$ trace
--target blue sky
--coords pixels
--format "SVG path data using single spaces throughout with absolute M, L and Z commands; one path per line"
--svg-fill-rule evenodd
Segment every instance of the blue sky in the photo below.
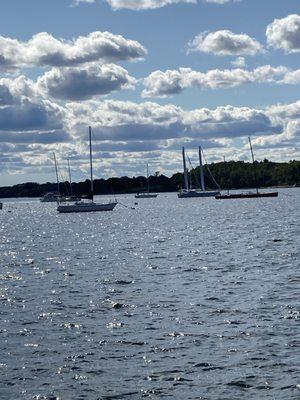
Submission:
M 56 151 L 64 174 L 67 157 L 71 158 L 75 179 L 84 179 L 88 168 L 86 142 L 87 125 L 91 123 L 94 129 L 96 174 L 100 177 L 143 174 L 145 162 L 149 161 L 153 169 L 169 174 L 180 169 L 180 147 L 184 144 L 195 157 L 197 144 L 202 144 L 210 161 L 219 161 L 225 156 L 229 159 L 245 159 L 249 157 L 246 141 L 248 135 L 252 135 L 257 159 L 267 157 L 278 161 L 299 158 L 300 107 L 299 96 L 300 70 L 300 31 L 299 0 L 259 0 L 224 1 L 223 5 L 200 0 L 190 3 L 183 0 L 168 0 L 170 4 L 159 7 L 164 0 L 148 0 L 148 9 L 139 10 L 142 0 L 81 0 L 78 5 L 72 0 L 3 0 L 1 4 L 0 23 L 0 186 L 20 182 L 53 180 L 52 152 Z M 109 51 L 103 44 L 103 33 L 109 32 Z M 47 36 L 40 36 L 32 43 L 32 36 L 47 32 Z M 119 46 L 118 54 L 112 56 L 113 46 Z M 79 37 L 84 37 L 84 46 L 78 42 Z

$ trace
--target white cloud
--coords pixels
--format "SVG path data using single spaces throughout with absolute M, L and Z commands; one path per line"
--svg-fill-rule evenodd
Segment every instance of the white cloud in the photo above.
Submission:
M 258 136 L 253 140 L 253 144 L 257 147 L 269 152 L 273 149 L 279 148 L 280 150 L 279 156 L 284 155 L 281 153 L 294 154 L 289 158 L 297 158 L 300 156 L 299 152 L 300 136 L 300 101 L 289 104 L 278 104 L 267 107 L 265 111 L 267 116 L 269 117 L 273 125 L 279 124 L 283 127 L 282 131 L 276 134 L 265 136 Z M 274 156 L 275 153 L 270 153 Z
M 65 112 L 64 108 L 50 101 L 39 93 L 34 82 L 24 76 L 20 76 L 16 79 L 0 78 L 0 142 L 15 143 L 46 143 L 67 140 L 69 136 L 64 129 L 64 124 Z
M 157 9 L 168 5 L 182 3 L 187 3 L 196 4 L 198 0 L 104 0 L 115 10 L 123 9 L 136 10 Z M 232 2 L 237 2 L 242 0 L 202 0 L 206 3 L 211 3 L 221 5 Z M 97 0 L 73 0 L 73 5 L 88 4 L 94 4 Z
M 283 132 L 279 134 L 275 135 L 257 137 L 253 142 L 254 145 L 261 148 L 268 149 L 275 147 L 283 148 L 284 147 L 295 147 L 299 146 L 300 142 L 300 120 L 295 121 L 288 121 Z
M 233 61 L 231 63 L 233 66 L 241 68 L 246 67 L 246 61 L 244 57 L 239 57 L 237 58 Z
M 204 2 L 209 3 L 217 4 L 221 5 L 231 2 L 235 2 L 240 0 L 204 0 Z
M 89 62 L 97 61 L 101 63 L 114 62 L 125 60 L 138 60 L 143 58 L 147 53 L 146 49 L 138 42 L 126 39 L 120 35 L 115 35 L 109 32 L 101 32 L 97 31 L 92 33 L 87 36 L 81 36 L 75 39 L 67 41 L 55 38 L 46 32 L 42 32 L 35 35 L 27 42 L 21 42 L 17 40 L 0 36 L 0 69 L 11 69 L 24 66 L 75 66 Z
M 83 109 L 78 103 L 68 103 L 67 125 L 69 131 L 81 136 L 88 124 L 92 125 L 96 140 L 126 141 L 127 142 L 145 140 L 162 140 L 184 138 L 196 138 L 200 141 L 204 139 L 225 138 L 241 137 L 246 136 L 250 133 L 254 135 L 275 133 L 281 130 L 280 125 L 273 125 L 263 110 L 258 110 L 245 107 L 218 107 L 214 110 L 203 108 L 187 111 L 172 104 L 162 106 L 153 102 L 137 103 L 108 100 L 101 102 L 88 102 Z
M 103 65 L 98 65 L 97 64 L 73 68 L 53 68 L 38 79 L 38 85 L 41 90 L 51 97 L 67 100 L 84 100 L 92 98 L 93 96 L 104 95 L 123 89 L 132 89 L 137 81 L 130 76 L 124 68 L 113 64 Z
M 76 6 L 81 4 L 83 3 L 87 4 L 91 4 L 95 3 L 95 0 L 74 0 L 74 5 L 76 5 Z
M 196 36 L 192 41 L 188 43 L 188 52 L 193 52 L 197 51 L 207 53 L 211 53 L 215 55 L 222 56 L 253 56 L 264 51 L 263 47 L 256 39 L 252 38 L 246 34 L 236 34 L 229 30 L 221 30 L 211 33 L 203 32 Z
M 300 84 L 300 68 L 299 70 L 291 71 L 287 73 L 282 81 L 282 83 L 291 84 Z
M 114 9 L 116 10 L 121 9 L 140 10 L 153 9 L 160 8 L 168 5 L 182 3 L 189 3 L 196 4 L 198 0 L 106 0 L 109 5 Z
M 268 26 L 266 31 L 267 41 L 269 45 L 273 47 L 279 49 L 283 49 L 287 53 L 295 53 L 300 52 L 300 15 L 293 14 L 286 17 L 282 19 L 276 19 Z
M 123 175 L 135 175 L 147 159 L 157 169 L 170 174 L 181 168 L 180 147 L 184 144 L 195 149 L 199 143 L 203 145 L 210 160 L 221 160 L 224 153 L 228 159 L 240 159 L 243 155 L 243 150 L 235 145 L 234 137 L 243 140 L 250 134 L 256 147 L 255 152 L 257 158 L 271 157 L 278 160 L 299 157 L 297 146 L 299 140 L 300 103 L 276 105 L 261 110 L 249 107 L 234 107 L 230 105 L 213 109 L 205 108 L 186 110 L 173 104 L 161 105 L 151 102 L 138 103 L 109 100 L 102 101 L 92 100 L 80 104 L 76 102 L 69 103 L 63 108 L 41 98 L 36 97 L 35 102 L 22 95 L 21 106 L 25 107 L 26 101 L 31 104 L 37 104 L 48 110 L 49 119 L 45 118 L 39 128 L 31 129 L 28 122 L 32 116 L 27 108 L 27 118 L 13 119 L 19 123 L 18 129 L 0 129 L 0 146 L 2 165 L 13 173 L 23 171 L 35 173 L 50 173 L 53 177 L 53 167 L 48 158 L 54 150 L 62 160 L 71 156 L 77 179 L 85 177 L 88 166 L 87 125 L 93 126 L 95 158 L 95 173 L 98 168 L 102 176 Z M 8 87 L 13 97 L 17 90 L 20 94 L 20 83 L 15 84 L 12 79 L 11 84 L 0 82 Z M 39 95 L 35 86 L 32 92 L 34 97 Z M 3 120 L 0 106 L 0 127 Z
M 204 73 L 187 68 L 179 68 L 179 70 L 155 71 L 150 74 L 144 81 L 145 88 L 142 93 L 142 97 L 165 97 L 181 93 L 185 89 L 191 87 L 197 87 L 203 89 L 211 89 L 235 87 L 243 84 L 258 83 L 287 83 L 292 84 L 300 83 L 299 79 L 300 75 L 300 70 L 295 71 L 291 71 L 286 67 L 282 66 L 276 67 L 266 65 L 257 68 L 251 71 L 239 68 L 228 70 L 210 70 Z
M 300 121 L 300 99 L 299 101 L 289 104 L 278 104 L 270 106 L 267 108 L 267 112 L 271 119 L 276 123 L 280 123 L 287 122 L 290 120 L 295 120 L 299 119 Z

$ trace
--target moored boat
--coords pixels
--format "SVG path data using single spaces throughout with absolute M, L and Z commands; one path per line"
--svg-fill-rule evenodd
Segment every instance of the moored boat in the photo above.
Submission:
M 219 195 L 215 196 L 216 199 L 237 199 L 250 198 L 269 197 L 278 197 L 278 192 L 246 192 L 242 193 L 238 193 Z
M 150 189 L 149 174 L 149 167 L 147 163 L 147 192 L 137 192 L 139 193 L 135 194 L 135 198 L 141 199 L 142 198 L 155 198 L 159 195 L 155 193 L 150 193 Z
M 189 182 L 188 177 L 188 173 L 186 165 L 185 150 L 183 146 L 182 151 L 183 166 L 184 174 L 184 180 L 185 188 L 180 190 L 178 193 L 178 198 L 194 198 L 198 197 L 202 198 L 207 197 L 215 197 L 215 196 L 220 194 L 219 190 L 212 191 L 208 190 L 206 190 L 204 177 L 202 157 L 202 149 L 199 145 L 199 158 L 200 180 L 200 188 L 198 189 L 191 188 Z
M 159 195 L 158 194 L 143 192 L 139 193 L 138 192 L 135 196 L 135 198 L 155 198 Z
M 89 201 L 80 201 L 70 205 L 59 205 L 57 209 L 58 212 L 63 213 L 68 213 L 87 212 L 108 211 L 112 211 L 115 207 L 117 204 L 117 202 L 103 203 L 104 204 L 98 203 L 96 203 L 92 201 L 88 202 Z
M 262 198 L 269 198 L 278 197 L 278 192 L 259 192 L 258 187 L 257 187 L 255 192 L 243 192 L 230 194 L 228 188 L 228 193 L 226 194 L 220 194 L 214 197 L 218 200 L 235 199 L 241 199 Z M 248 136 L 249 143 L 252 159 L 253 168 L 255 174 L 255 163 L 252 145 L 250 136 L 249 138 Z
M 40 200 L 40 202 L 53 202 L 64 201 L 58 193 L 50 192 L 48 193 L 46 193 Z
M 90 183 L 91 181 L 89 200 L 91 201 L 79 201 L 69 205 L 61 204 L 58 205 L 57 210 L 60 213 L 71 213 L 88 212 L 111 211 L 114 209 L 117 204 L 117 201 L 105 203 L 97 203 L 93 201 L 94 196 L 93 175 L 92 149 L 92 131 L 90 126 L 89 129 L 89 138 L 90 160 Z

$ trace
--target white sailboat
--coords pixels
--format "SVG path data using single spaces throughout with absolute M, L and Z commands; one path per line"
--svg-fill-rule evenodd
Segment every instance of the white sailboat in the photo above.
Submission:
M 64 201 L 68 202 L 72 202 L 79 201 L 82 199 L 80 197 L 73 194 L 72 178 L 71 175 L 70 163 L 69 159 L 67 159 L 68 169 L 69 179 L 70 191 L 70 195 L 64 197 Z
M 44 203 L 47 202 L 61 202 L 62 200 L 60 196 L 57 193 L 51 192 L 44 194 L 43 196 L 40 200 L 40 202 Z
M 183 146 L 182 150 L 183 166 L 184 174 L 184 178 L 185 188 L 180 190 L 178 194 L 178 198 L 184 198 L 207 197 L 212 197 L 216 196 L 220 194 L 220 191 L 207 191 L 205 188 L 205 184 L 203 168 L 202 155 L 202 149 L 200 145 L 199 148 L 199 158 L 200 180 L 200 189 L 194 189 L 189 185 L 187 167 L 186 168 L 185 150 Z
M 56 210 L 60 213 L 64 213 L 85 212 L 109 211 L 111 211 L 114 209 L 118 202 L 101 203 L 97 203 L 93 201 L 94 192 L 93 177 L 93 173 L 92 150 L 92 139 L 91 135 L 92 131 L 90 126 L 89 128 L 89 138 L 90 158 L 90 162 L 91 186 L 90 190 L 91 190 L 89 201 L 78 201 L 73 204 L 66 205 L 64 204 L 59 204 Z
M 155 198 L 159 195 L 155 193 L 150 193 L 149 175 L 149 167 L 147 163 L 147 192 L 138 192 L 135 196 L 135 198 Z
M 66 199 L 62 196 L 61 195 L 60 190 L 60 186 L 58 174 L 58 169 L 56 157 L 55 153 L 53 153 L 54 164 L 55 166 L 56 180 L 57 188 L 57 192 L 49 192 L 43 195 L 43 196 L 40 200 L 40 202 L 44 203 L 53 202 L 64 202 L 65 200 Z

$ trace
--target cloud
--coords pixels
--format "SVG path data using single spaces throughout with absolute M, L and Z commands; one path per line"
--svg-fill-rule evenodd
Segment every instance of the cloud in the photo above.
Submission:
M 0 69 L 8 70 L 25 66 L 39 66 L 43 67 L 48 66 L 60 67 L 65 66 L 76 66 L 86 63 L 96 61 L 102 63 L 117 62 L 125 60 L 133 61 L 141 59 L 145 57 L 147 53 L 146 49 L 138 42 L 126 39 L 120 35 L 115 35 L 109 32 L 101 32 L 97 31 L 89 34 L 88 36 L 81 36 L 76 39 L 67 41 L 61 39 L 57 39 L 48 33 L 42 32 L 35 35 L 27 42 L 21 42 L 15 39 L 7 38 L 0 36 Z
M 196 4 L 198 0 L 106 0 L 109 5 L 114 9 L 116 10 L 121 9 L 140 10 L 153 9 L 160 8 L 168 5 L 182 3 L 189 3 Z
M 179 70 L 155 71 L 150 74 L 144 81 L 145 88 L 142 93 L 142 97 L 166 97 L 180 93 L 185 89 L 189 87 L 197 87 L 201 89 L 211 89 L 235 87 L 243 84 L 256 83 L 287 83 L 292 84 L 300 83 L 300 70 L 291 71 L 286 67 L 282 66 L 276 67 L 266 65 L 257 68 L 251 71 L 239 68 L 228 70 L 210 70 L 204 73 L 187 68 L 179 68 Z
M 270 46 L 277 49 L 281 49 L 288 53 L 295 53 L 300 52 L 300 15 L 293 14 L 286 17 L 282 19 L 276 19 L 268 26 L 266 31 L 267 41 Z
M 289 121 L 286 125 L 285 129 L 281 134 L 266 136 L 259 137 L 253 140 L 253 144 L 257 147 L 265 149 L 276 148 L 290 147 L 295 148 L 300 145 L 300 120 L 296 121 Z
M 0 141 L 8 143 L 47 143 L 67 140 L 70 136 L 64 129 L 64 122 L 65 112 L 63 108 L 43 97 L 38 91 L 34 82 L 22 75 L 15 79 L 4 78 L 0 79 Z
M 287 73 L 284 77 L 282 81 L 282 83 L 289 84 L 300 84 L 300 68 L 299 70 L 291 71 Z
M 241 68 L 246 67 L 246 61 L 244 57 L 239 57 L 237 58 L 233 61 L 231 63 L 233 66 Z
M 25 143 L 29 144 L 36 143 L 47 144 L 65 142 L 69 140 L 70 138 L 69 134 L 63 130 L 42 131 L 34 130 L 26 130 L 11 132 L 8 134 L 0 130 L 0 142 L 11 143 Z
M 229 30 L 220 30 L 213 33 L 203 32 L 196 36 L 192 41 L 188 43 L 188 53 L 197 51 L 207 53 L 211 53 L 215 55 L 222 56 L 253 56 L 264 51 L 263 46 L 255 39 L 245 34 L 236 34 Z
M 95 0 L 72 0 L 74 1 L 74 5 L 77 6 L 83 3 L 87 4 L 91 4 L 95 3 Z
M 82 67 L 72 68 L 54 68 L 46 73 L 38 79 L 38 85 L 42 91 L 53 98 L 73 100 L 77 101 L 89 99 L 94 96 L 105 95 L 118 90 L 134 88 L 136 81 L 135 79 L 131 77 L 125 69 L 119 66 L 111 64 L 109 65 L 97 65 L 95 64 Z
M 273 149 L 282 149 L 278 156 L 282 156 L 282 153 L 291 154 L 290 158 L 299 158 L 300 130 L 300 101 L 289 104 L 278 104 L 267 107 L 265 111 L 273 125 L 279 124 L 283 127 L 282 132 L 266 136 L 259 136 L 254 139 L 253 143 L 258 149 L 262 149 L 269 152 Z M 272 153 L 273 157 L 276 154 Z
M 291 120 L 295 120 L 299 119 L 300 121 L 300 100 L 296 102 L 288 104 L 278 104 L 270 106 L 267 109 L 267 113 L 270 118 L 276 123 L 282 123 L 287 122 Z
M 180 146 L 185 145 L 189 148 L 195 148 L 201 143 L 209 160 L 221 161 L 223 154 L 229 159 L 241 159 L 244 155 L 244 151 L 237 143 L 246 140 L 247 136 L 252 135 L 256 158 L 288 159 L 300 156 L 296 146 L 299 142 L 300 102 L 289 104 L 278 104 L 262 109 L 247 107 L 222 106 L 213 109 L 203 108 L 187 110 L 172 104 L 162 105 L 151 102 L 138 103 L 110 100 L 91 100 L 83 103 L 73 102 L 69 103 L 55 115 L 56 124 L 45 121 L 39 129 L 29 129 L 29 124 L 14 130 L 0 130 L 0 149 L 4 167 L 12 173 L 31 172 L 35 174 L 53 174 L 53 166 L 49 160 L 54 150 L 61 161 L 71 156 L 76 180 L 87 177 L 88 162 L 87 127 L 91 125 L 93 130 L 95 157 L 95 173 L 100 172 L 101 176 L 128 175 L 144 172 L 140 168 L 146 161 L 150 162 L 155 170 L 170 174 L 181 169 Z M 36 94 L 35 103 L 43 105 L 46 100 Z M 27 96 L 22 96 L 21 106 Z M 10 86 L 10 92 L 14 98 L 14 92 Z M 51 103 L 51 107 L 59 107 L 55 103 Z M 247 157 L 249 152 L 247 147 Z
M 205 3 L 211 3 L 221 5 L 231 2 L 236 2 L 241 0 L 204 0 Z
M 270 134 L 281 131 L 281 124 L 273 124 L 263 110 L 257 110 L 245 107 L 219 107 L 213 110 L 203 108 L 190 111 L 186 111 L 179 107 L 170 104 L 162 106 L 155 103 L 147 102 L 139 104 L 135 103 L 107 100 L 103 102 L 90 102 L 82 109 L 79 104 L 71 103 L 67 104 L 68 114 L 68 130 L 79 137 L 86 134 L 86 126 L 92 124 L 95 139 L 101 141 L 138 141 L 163 140 L 181 138 L 196 138 L 200 141 L 204 139 L 227 138 L 242 137 L 247 135 Z
M 12 94 L 10 90 L 6 85 L 2 84 L 0 84 L 0 106 L 6 105 L 10 105 L 14 103 L 14 99 Z

